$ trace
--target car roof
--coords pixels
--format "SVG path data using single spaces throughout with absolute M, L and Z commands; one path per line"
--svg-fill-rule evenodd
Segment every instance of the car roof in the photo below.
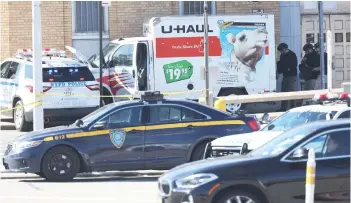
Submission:
M 323 112 L 327 113 L 331 111 L 341 111 L 346 110 L 351 108 L 346 105 L 348 104 L 339 104 L 335 103 L 337 104 L 331 104 L 319 105 L 321 104 L 311 105 L 303 106 L 294 108 L 289 110 L 289 112 L 301 112 L 310 111 L 319 112 Z
M 305 124 L 294 127 L 297 128 L 306 128 L 306 130 L 312 129 L 316 129 L 321 130 L 327 129 L 332 127 L 343 126 L 347 125 L 350 126 L 350 119 L 346 118 L 348 119 L 344 119 L 328 120 L 322 120 L 305 123 Z
M 86 67 L 87 65 L 74 58 L 70 57 L 42 57 L 42 61 L 45 62 L 42 64 L 42 68 L 48 68 L 53 67 L 57 68 L 72 67 Z M 32 65 L 33 61 L 24 59 L 25 58 L 18 58 L 12 57 L 14 58 L 9 58 L 4 61 L 14 61 L 25 64 L 29 64 Z

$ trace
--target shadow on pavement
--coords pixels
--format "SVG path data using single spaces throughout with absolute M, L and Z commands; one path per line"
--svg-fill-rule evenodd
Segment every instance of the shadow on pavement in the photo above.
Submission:
M 1 125 L 0 128 L 0 130 L 16 130 L 14 126 L 10 125 Z
M 23 180 L 19 180 L 19 182 L 34 183 L 32 182 L 41 183 L 39 182 L 46 183 L 68 183 L 87 182 L 131 182 L 157 182 L 158 178 L 158 176 L 150 177 L 139 176 L 135 177 L 103 177 L 83 178 L 77 178 L 70 181 L 64 182 L 54 182 L 46 181 L 46 180 L 39 177 L 35 179 Z

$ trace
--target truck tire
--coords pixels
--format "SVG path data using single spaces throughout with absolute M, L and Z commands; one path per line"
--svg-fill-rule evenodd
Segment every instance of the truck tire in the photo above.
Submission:
M 18 100 L 15 104 L 13 112 L 13 118 L 16 130 L 23 132 L 27 131 L 31 128 L 31 124 L 33 123 L 28 122 L 25 120 L 25 116 L 24 111 L 23 104 L 22 100 Z
M 228 89 L 224 91 L 218 96 L 227 96 L 242 95 L 246 95 L 246 93 L 239 89 Z M 246 105 L 247 104 L 228 104 L 226 105 L 227 107 L 227 112 L 229 112 L 233 113 L 238 110 L 244 110 Z
M 78 155 L 71 147 L 65 146 L 59 146 L 51 149 L 45 153 L 42 163 L 41 168 L 43 174 L 48 181 L 69 181 L 73 179 L 78 173 L 80 168 L 80 160 Z

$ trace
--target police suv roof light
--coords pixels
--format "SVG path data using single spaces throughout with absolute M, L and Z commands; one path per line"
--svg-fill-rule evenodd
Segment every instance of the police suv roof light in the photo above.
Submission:
M 164 95 L 159 92 L 161 91 L 156 91 L 154 92 L 145 92 L 142 94 L 141 95 L 141 100 L 144 101 L 162 101 L 164 96 Z
M 66 57 L 65 51 L 59 50 L 48 48 L 44 48 L 42 51 L 42 55 L 45 56 L 51 56 L 62 57 Z
M 16 57 L 21 58 L 27 58 L 32 57 L 32 50 L 30 49 L 18 49 L 16 53 Z

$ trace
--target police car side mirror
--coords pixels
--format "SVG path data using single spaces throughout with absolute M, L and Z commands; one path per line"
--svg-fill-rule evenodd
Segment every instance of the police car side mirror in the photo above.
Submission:
M 107 122 L 105 121 L 99 121 L 95 123 L 93 127 L 93 129 L 102 130 L 100 129 L 105 129 Z

